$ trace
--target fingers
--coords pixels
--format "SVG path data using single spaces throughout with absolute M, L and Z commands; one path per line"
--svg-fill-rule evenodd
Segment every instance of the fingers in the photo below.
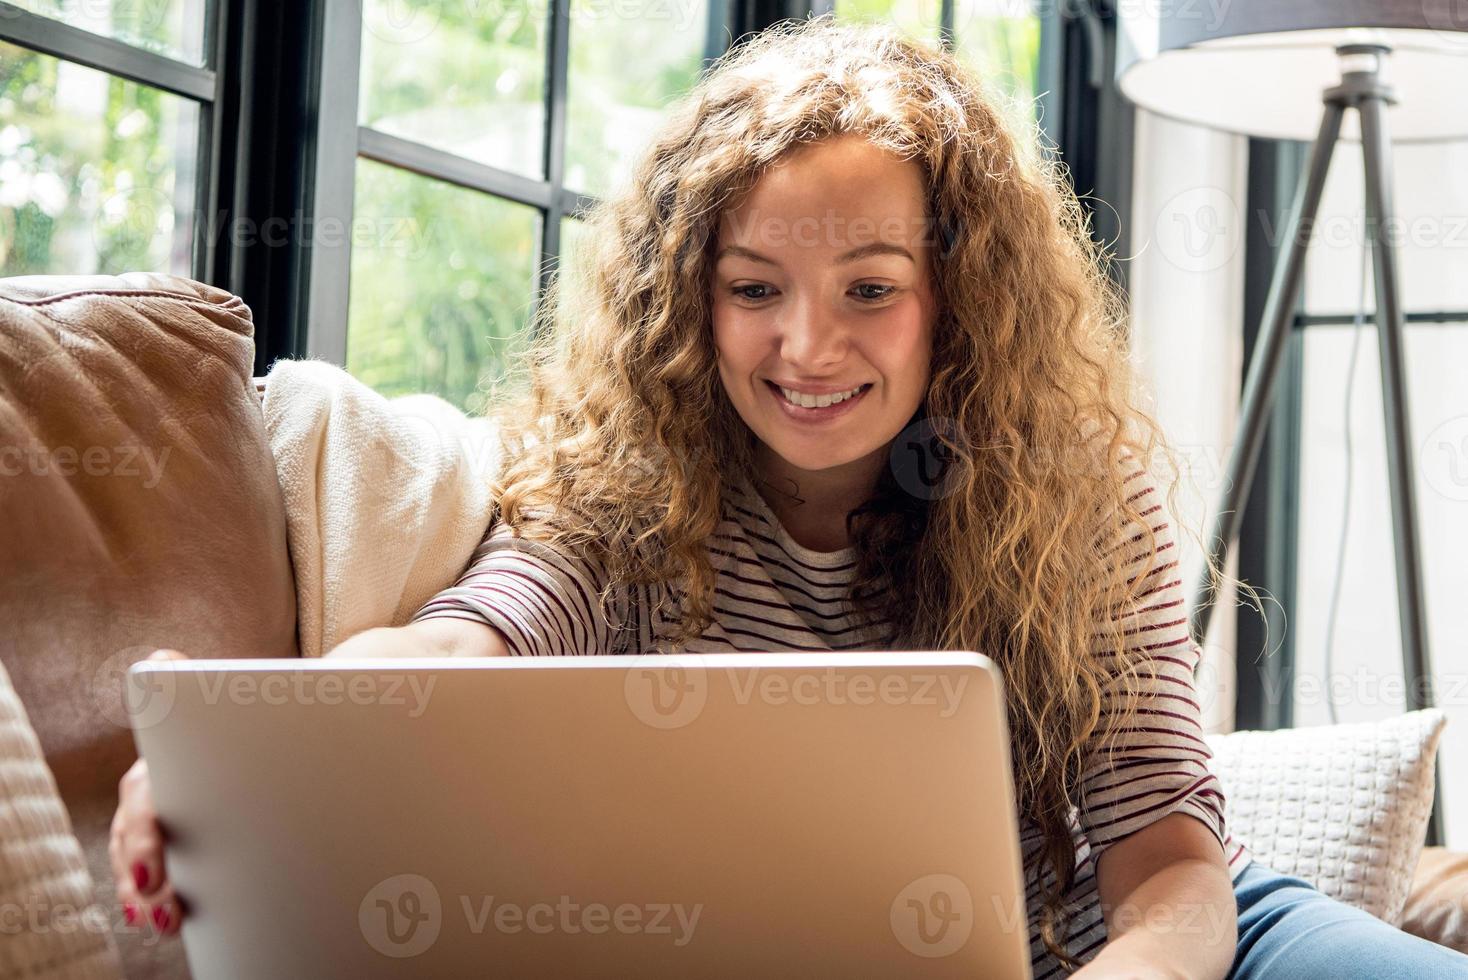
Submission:
M 154 806 L 146 761 L 138 759 L 119 782 L 119 803 L 111 825 L 109 837 L 109 856 L 116 892 L 127 925 L 151 930 L 160 935 L 174 935 L 179 930 L 184 910 L 168 879 L 164 858 L 163 835 Z M 190 659 L 179 650 L 158 649 L 146 659 L 153 661 Z
M 183 906 L 170 884 L 166 884 L 146 897 L 139 895 L 129 886 L 119 887 L 118 892 L 125 923 L 129 926 L 162 936 L 171 936 L 178 933 L 183 919 Z
M 189 659 L 188 655 L 176 650 L 170 649 L 158 649 L 148 656 L 147 660 L 178 660 Z
M 163 836 L 153 804 L 145 760 L 140 759 L 124 775 L 119 786 L 119 805 L 113 820 L 109 837 L 109 855 L 113 873 L 117 898 L 123 909 L 124 920 L 130 925 L 149 928 L 163 935 L 171 935 L 177 932 L 182 920 L 183 909 L 168 880 L 164 859 Z
M 177 934 L 181 926 L 183 915 L 182 905 L 170 886 L 166 885 L 147 899 L 139 898 L 124 903 L 124 917 L 128 924 L 151 930 L 161 936 L 172 936 Z

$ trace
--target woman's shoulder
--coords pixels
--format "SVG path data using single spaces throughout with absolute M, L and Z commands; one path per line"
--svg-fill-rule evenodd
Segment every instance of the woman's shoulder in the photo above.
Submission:
M 499 629 L 517 655 L 621 652 L 624 624 L 633 621 L 635 611 L 628 606 L 630 593 L 610 572 L 598 554 L 573 538 L 566 538 L 526 521 L 513 522 L 497 513 L 458 579 L 431 599 L 417 618 L 442 615 L 479 620 Z
M 624 514 L 613 511 L 595 512 L 588 507 L 553 501 L 538 500 L 512 509 L 498 508 L 475 551 L 476 560 L 504 551 L 512 551 L 577 569 L 604 584 L 621 571 L 624 577 L 639 565 L 633 558 L 646 554 L 649 546 L 641 536 L 652 521 L 646 514 Z

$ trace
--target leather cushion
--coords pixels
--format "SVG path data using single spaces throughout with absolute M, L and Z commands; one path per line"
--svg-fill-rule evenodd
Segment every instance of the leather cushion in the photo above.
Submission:
M 1402 917 L 1401 926 L 1403 930 L 1464 953 L 1468 953 L 1468 854 L 1439 847 L 1429 847 L 1424 849 L 1416 869 L 1411 890 Z
M 283 657 L 296 655 L 295 604 L 282 501 L 253 386 L 253 324 L 248 306 L 226 291 L 167 274 L 130 273 L 118 276 L 35 276 L 0 280 L 0 514 L 0 548 L 8 578 L 0 596 L 0 655 L 29 714 L 85 852 L 98 894 L 108 909 L 129 976 L 185 976 L 178 942 L 162 943 L 121 923 L 107 855 L 107 836 L 120 777 L 136 756 L 120 694 L 122 673 L 157 647 L 173 647 L 197 657 Z

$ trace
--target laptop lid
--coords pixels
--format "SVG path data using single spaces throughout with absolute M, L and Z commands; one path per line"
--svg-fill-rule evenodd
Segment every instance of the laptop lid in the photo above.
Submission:
M 1029 948 L 1010 759 L 999 673 L 975 652 L 848 652 L 455 659 L 146 661 L 128 672 L 128 702 L 166 836 L 169 873 L 188 910 L 181 935 L 196 980 L 273 977 L 455 977 L 484 974 L 569 977 L 875 976 L 1029 978 Z

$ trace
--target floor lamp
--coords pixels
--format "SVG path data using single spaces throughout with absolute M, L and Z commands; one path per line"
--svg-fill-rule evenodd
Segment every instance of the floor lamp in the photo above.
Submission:
M 1232 0 L 1222 6 L 1197 3 L 1120 5 L 1117 66 L 1118 86 L 1133 103 L 1161 115 L 1251 137 L 1314 141 L 1273 274 L 1256 347 L 1246 374 L 1238 436 L 1231 449 L 1222 501 L 1204 541 L 1221 567 L 1238 532 L 1267 428 L 1276 387 L 1301 290 L 1307 241 L 1315 223 L 1332 154 L 1338 142 L 1359 142 L 1364 159 L 1367 230 L 1372 252 L 1402 649 L 1409 710 L 1433 704 L 1414 486 L 1397 265 L 1393 241 L 1391 144 L 1468 138 L 1468 0 Z M 1213 593 L 1206 571 L 1194 593 L 1193 626 L 1199 639 L 1206 637 Z M 1427 831 L 1429 845 L 1444 840 L 1438 791 Z

